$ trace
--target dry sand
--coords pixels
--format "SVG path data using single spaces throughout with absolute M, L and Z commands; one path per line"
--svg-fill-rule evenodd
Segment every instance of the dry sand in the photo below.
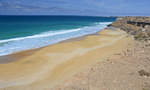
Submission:
M 59 84 L 52 89 L 50 90 L 150 90 L 150 41 L 149 43 L 139 42 L 135 41 L 134 46 L 135 47 L 130 47 L 122 52 L 121 53 L 117 53 L 108 58 L 93 65 L 88 68 L 89 69 L 84 70 L 81 72 L 74 75 L 70 78 L 64 81 L 63 83 Z
M 59 90 L 56 86 L 63 83 L 74 75 L 85 70 L 90 67 L 90 66 L 103 61 L 115 54 L 121 52 L 129 47 L 133 47 L 132 46 L 134 42 L 133 39 L 124 32 L 119 30 L 104 30 L 100 32 L 99 31 L 98 35 L 90 35 L 81 40 L 60 43 L 43 48 L 33 53 L 17 60 L 6 63 L 0 64 L 0 90 L 51 90 L 49 89 Z M 108 90 L 113 90 L 111 89 L 105 89 Z M 28 53 L 27 51 L 23 53 Z M 23 54 L 18 54 L 18 56 Z M 93 90 L 95 89 L 91 89 L 89 90 Z M 74 89 L 77 90 L 79 89 Z

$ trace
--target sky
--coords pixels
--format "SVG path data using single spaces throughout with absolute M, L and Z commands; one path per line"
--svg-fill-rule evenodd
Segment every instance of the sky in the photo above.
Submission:
M 150 0 L 0 0 L 0 15 L 77 15 L 94 16 L 150 16 Z

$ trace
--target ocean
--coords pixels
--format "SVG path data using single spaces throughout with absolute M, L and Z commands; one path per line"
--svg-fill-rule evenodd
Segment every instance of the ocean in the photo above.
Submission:
M 66 40 L 68 39 L 82 36 L 95 33 L 103 29 L 104 28 L 109 24 L 110 24 L 117 19 L 114 17 L 100 17 L 82 16 L 0 16 L 0 56 L 7 55 L 12 53 L 30 49 L 43 47 L 49 45 L 57 43 L 61 41 Z

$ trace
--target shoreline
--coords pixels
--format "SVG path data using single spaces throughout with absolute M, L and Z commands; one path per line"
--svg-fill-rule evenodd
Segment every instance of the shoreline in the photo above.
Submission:
M 123 31 L 119 30 L 111 30 L 105 29 L 93 35 L 89 35 L 82 37 L 82 40 L 74 39 L 64 42 L 60 42 L 56 44 L 45 47 L 36 51 L 29 56 L 21 58 L 20 59 L 13 62 L 2 64 L 0 64 L 0 89 L 6 88 L 8 90 L 16 90 L 33 89 L 40 90 L 45 88 L 46 87 L 50 89 L 51 88 L 75 74 L 82 71 L 83 70 L 96 63 L 104 60 L 112 55 L 116 53 L 118 53 L 127 48 L 128 43 L 133 43 L 131 37 Z
M 17 35 L 20 35 L 16 37 L 13 37 L 13 34 L 11 38 L 5 38 L 3 40 L 3 36 L 2 39 L 0 41 L 1 45 L 1 49 L 2 49 L 0 53 L 0 56 L 5 56 L 9 55 L 23 51 L 39 48 L 40 48 L 51 45 L 58 43 L 62 41 L 67 40 L 71 38 L 75 38 L 80 37 L 87 35 L 88 35 L 98 32 L 103 29 L 109 24 L 113 22 L 109 21 L 111 22 L 108 21 L 104 22 L 96 22 L 96 21 L 88 25 L 82 25 L 84 26 L 80 25 L 82 26 L 78 25 L 81 27 L 74 27 L 73 29 L 73 27 L 69 29 L 69 27 L 67 30 L 67 28 L 63 30 L 63 28 L 59 30 L 55 30 L 54 28 L 54 31 L 49 30 L 33 34 L 30 35 L 20 36 L 21 33 Z M 7 35 L 5 36 L 7 37 Z
M 25 50 L 11 53 L 11 54 L 0 56 L 0 64 L 5 64 L 10 63 L 14 61 L 16 61 L 23 58 L 30 56 L 35 53 L 41 49 L 51 46 L 57 44 L 61 43 L 72 42 L 80 40 L 82 40 L 86 37 L 92 35 L 98 35 L 98 33 L 102 31 L 103 30 L 105 30 L 103 29 L 101 30 L 98 31 L 98 32 L 91 34 L 85 35 L 78 37 L 67 39 L 53 44 L 41 47 L 37 48 L 32 48 L 28 50 Z

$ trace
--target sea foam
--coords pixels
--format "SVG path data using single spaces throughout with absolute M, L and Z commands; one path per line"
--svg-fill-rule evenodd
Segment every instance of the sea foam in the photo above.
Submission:
M 11 54 L 12 53 L 30 49 L 37 48 L 53 44 L 58 43 L 58 42 L 72 38 L 80 37 L 81 36 L 95 33 L 101 30 L 107 26 L 109 24 L 111 24 L 111 22 L 98 22 L 100 23 L 95 23 L 95 24 L 91 26 L 87 26 L 75 29 L 65 30 L 53 31 L 43 32 L 43 33 L 30 36 L 15 38 L 4 40 L 0 40 L 0 56 L 5 55 Z

